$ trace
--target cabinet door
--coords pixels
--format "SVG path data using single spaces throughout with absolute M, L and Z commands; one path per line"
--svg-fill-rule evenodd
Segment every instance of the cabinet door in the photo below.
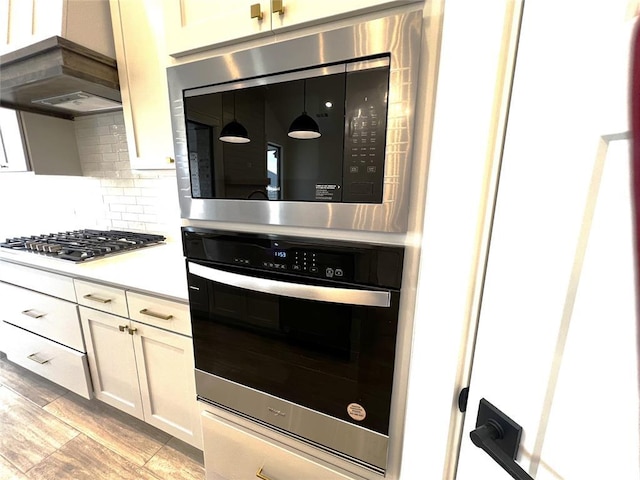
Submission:
M 411 3 L 420 3 L 419 0 L 327 0 L 320 3 L 315 0 L 282 0 L 282 4 L 284 12 L 273 11 L 271 20 L 274 33 L 280 29 L 286 29 L 303 26 L 306 24 L 313 24 L 361 13 L 365 13 L 386 8 L 404 5 Z
M 114 56 L 108 5 L 107 0 L 0 0 L 0 55 L 54 36 L 60 36 L 110 57 Z
M 205 49 L 213 45 L 220 45 L 242 39 L 270 34 L 271 28 L 270 0 L 237 0 L 232 2 L 220 0 L 164 0 L 164 8 L 167 54 L 174 56 L 179 56 L 186 53 Z M 259 3 L 262 19 L 251 17 L 251 6 Z
M 111 0 L 110 4 L 115 48 L 130 162 L 133 169 L 172 169 L 173 148 L 165 57 L 165 43 L 162 25 L 162 0 Z
M 79 306 L 81 319 L 91 374 L 96 398 L 138 418 L 143 419 L 142 405 L 132 341 L 132 335 L 129 335 L 129 320 L 109 314 Z
M 63 0 L 12 1 L 4 0 L 0 4 L 0 31 L 3 35 L 0 40 L 0 53 L 17 49 L 55 35 L 61 35 L 63 8 Z
M 145 421 L 196 447 L 201 448 L 201 432 L 199 420 L 199 411 L 196 399 L 195 386 L 193 346 L 191 338 L 133 321 L 131 321 L 136 361 L 142 395 Z

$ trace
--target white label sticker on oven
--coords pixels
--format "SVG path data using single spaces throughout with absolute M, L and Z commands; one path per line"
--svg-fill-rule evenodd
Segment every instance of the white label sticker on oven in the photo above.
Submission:
M 352 403 L 347 406 L 347 412 L 351 418 L 357 421 L 363 421 L 366 417 L 366 410 L 360 405 L 356 403 Z

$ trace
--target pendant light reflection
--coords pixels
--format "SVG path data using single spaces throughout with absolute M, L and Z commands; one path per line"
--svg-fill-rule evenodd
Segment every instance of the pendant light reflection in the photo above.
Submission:
M 236 120 L 236 114 L 235 91 L 233 97 L 233 120 L 224 126 L 220 133 L 219 140 L 223 142 L 239 144 L 251 142 L 246 128 Z
M 306 111 L 306 78 L 303 83 L 303 113 L 295 119 L 291 124 L 289 128 L 288 135 L 289 137 L 297 139 L 312 139 L 319 138 L 321 135 L 318 125 L 315 120 L 308 115 Z

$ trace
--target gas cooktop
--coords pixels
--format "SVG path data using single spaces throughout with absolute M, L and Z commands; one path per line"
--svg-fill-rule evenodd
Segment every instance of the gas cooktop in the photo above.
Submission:
M 43 255 L 54 258 L 72 261 L 77 263 L 160 243 L 166 240 L 164 236 L 152 234 L 113 230 L 106 231 L 85 229 L 25 237 L 7 238 L 5 243 L 0 243 L 0 247 L 16 250 L 22 250 Z

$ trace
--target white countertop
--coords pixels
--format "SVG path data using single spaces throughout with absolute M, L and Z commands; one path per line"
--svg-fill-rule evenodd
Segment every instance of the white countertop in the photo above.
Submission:
M 69 275 L 80 279 L 111 284 L 124 288 L 157 295 L 184 302 L 188 301 L 188 292 L 185 263 L 181 244 L 177 242 L 169 242 L 164 244 L 155 245 L 93 260 L 83 263 L 74 263 L 70 261 L 55 259 L 33 253 L 0 248 L 0 259 L 38 268 L 57 273 Z

